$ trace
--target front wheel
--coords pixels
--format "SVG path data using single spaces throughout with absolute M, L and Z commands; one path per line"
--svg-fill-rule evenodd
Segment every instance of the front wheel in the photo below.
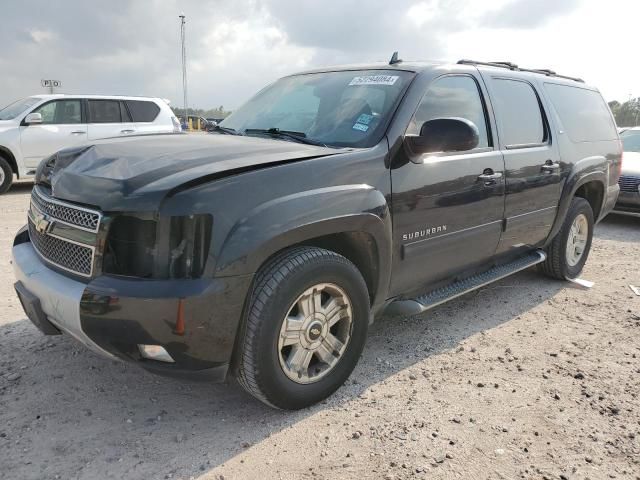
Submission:
M 4 193 L 9 190 L 13 180 L 13 172 L 8 162 L 2 157 L 0 157 L 0 194 Z
M 326 398 L 344 383 L 357 363 L 365 342 L 369 317 L 369 297 L 366 285 L 358 269 L 350 261 L 334 252 L 314 247 L 298 247 L 283 252 L 262 267 L 257 275 L 250 303 L 247 308 L 244 333 L 239 359 L 238 380 L 245 390 L 268 405 L 284 409 L 297 409 L 309 406 Z
M 561 229 L 547 248 L 547 260 L 541 264 L 541 270 L 551 277 L 563 280 L 576 278 L 581 273 L 589 254 L 592 241 L 594 222 L 594 217 L 592 209 L 588 201 L 580 197 L 575 197 L 572 201 Z

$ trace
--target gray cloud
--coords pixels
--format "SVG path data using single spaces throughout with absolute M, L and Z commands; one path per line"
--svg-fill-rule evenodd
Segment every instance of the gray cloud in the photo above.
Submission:
M 557 17 L 567 14 L 575 10 L 581 2 L 581 0 L 514 0 L 498 10 L 488 12 L 483 19 L 483 23 L 488 27 L 529 29 L 538 27 Z
M 387 60 L 395 49 L 406 59 L 435 59 L 446 55 L 446 36 L 477 24 L 478 18 L 466 18 L 462 13 L 472 0 L 414 0 L 378 1 L 344 0 L 313 2 L 289 0 L 156 0 L 92 2 L 77 0 L 54 2 L 47 0 L 24 0 L 3 3 L 3 26 L 0 30 L 0 79 L 0 106 L 24 96 L 42 92 L 40 78 L 62 79 L 65 92 L 144 95 L 161 96 L 181 105 L 181 80 L 178 14 L 183 10 L 187 16 L 187 35 L 190 105 L 206 108 L 222 104 L 233 108 L 266 83 L 286 74 L 320 65 Z M 547 0 L 529 0 L 525 8 L 517 0 L 495 14 L 502 23 L 526 26 L 527 20 L 517 15 L 534 1 L 537 9 L 549 8 L 557 14 L 567 11 L 566 4 L 575 5 L 578 0 L 554 3 Z M 530 24 L 540 23 L 540 15 L 529 15 Z

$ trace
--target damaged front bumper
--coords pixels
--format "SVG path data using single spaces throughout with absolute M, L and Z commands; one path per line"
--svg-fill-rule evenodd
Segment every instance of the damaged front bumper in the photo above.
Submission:
M 222 381 L 226 378 L 243 309 L 245 297 L 251 285 L 252 275 L 194 280 L 147 280 L 102 275 L 86 283 L 54 270 L 40 258 L 23 230 L 17 236 L 13 249 L 13 266 L 16 279 L 16 289 L 30 319 L 45 333 L 54 334 L 59 330 L 72 336 L 94 351 L 106 357 L 133 362 L 155 373 L 172 376 Z M 140 352 L 140 345 L 160 346 L 170 355 L 173 362 L 169 363 L 144 358 Z

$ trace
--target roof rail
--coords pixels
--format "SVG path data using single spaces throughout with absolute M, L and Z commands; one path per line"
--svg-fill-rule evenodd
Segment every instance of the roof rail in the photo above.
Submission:
M 555 77 L 574 81 L 582 83 L 585 83 L 583 79 L 575 77 L 573 77 L 557 74 L 556 72 L 549 69 L 532 69 L 522 68 L 515 64 L 510 62 L 497 61 L 491 62 L 486 62 L 463 59 L 457 62 L 458 64 L 492 66 L 490 67 L 505 68 L 514 71 L 519 71 L 540 74 L 551 77 Z

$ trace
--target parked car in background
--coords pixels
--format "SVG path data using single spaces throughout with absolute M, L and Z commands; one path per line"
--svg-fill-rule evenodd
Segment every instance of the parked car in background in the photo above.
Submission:
M 41 160 L 61 149 L 102 138 L 117 137 L 143 134 L 180 132 L 180 125 L 170 108 L 167 101 L 159 98 L 119 96 L 77 95 L 36 95 L 19 100 L 0 110 L 0 194 L 6 192 L 11 186 L 14 174 L 19 178 L 28 178 L 34 175 L 37 167 Z
M 640 213 L 640 127 L 634 127 L 624 131 L 620 136 L 623 143 L 624 157 L 621 171 L 621 175 L 619 179 L 620 193 L 614 211 L 621 212 Z

